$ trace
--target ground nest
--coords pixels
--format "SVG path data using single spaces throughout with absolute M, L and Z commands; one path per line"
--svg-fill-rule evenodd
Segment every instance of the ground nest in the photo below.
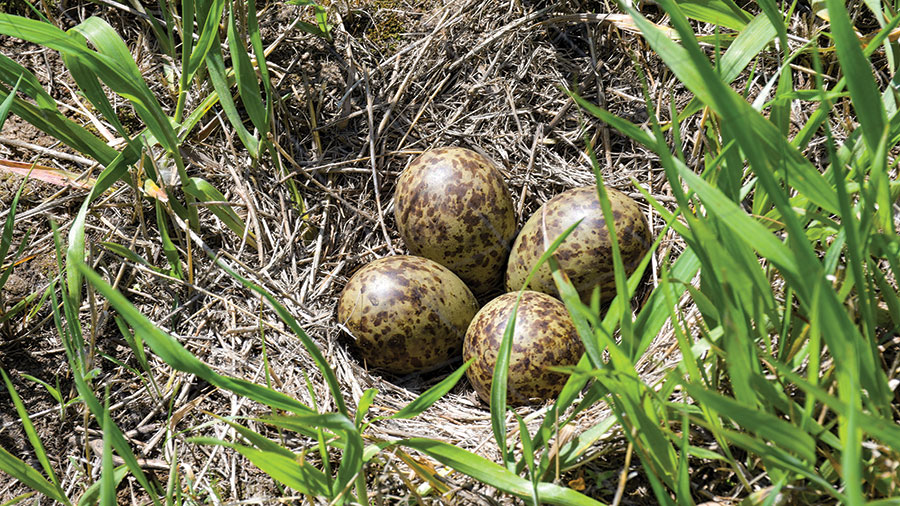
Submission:
M 261 246 L 255 251 L 203 209 L 202 241 L 288 307 L 334 367 L 347 403 L 355 406 L 367 389 L 379 390 L 370 415 L 385 416 L 401 408 L 451 371 L 397 377 L 366 370 L 348 348 L 333 314 L 339 292 L 356 269 L 377 258 L 406 252 L 393 221 L 392 194 L 397 176 L 418 152 L 437 146 L 465 146 L 497 161 L 514 196 L 519 227 L 545 200 L 565 190 L 595 181 L 585 143 L 596 149 L 606 184 L 637 198 L 655 234 L 665 225 L 632 184 L 633 179 L 667 206 L 673 201 L 654 156 L 580 110 L 566 92 L 570 90 L 639 125 L 652 113 L 665 119 L 671 99 L 683 106 L 689 96 L 639 38 L 597 14 L 612 12 L 604 2 L 378 0 L 332 3 L 333 43 L 297 30 L 295 19 L 312 20 L 309 12 L 280 4 L 268 6 L 260 15 L 274 80 L 282 99 L 276 106 L 275 135 L 282 172 L 270 157 L 253 164 L 224 118 L 210 113 L 199 136 L 186 145 L 190 173 L 205 178 L 234 202 Z M 198 251 L 193 254 L 194 284 L 163 276 L 114 254 L 101 243 L 114 242 L 131 248 L 159 267 L 166 266 L 150 204 L 123 184 L 98 202 L 88 219 L 90 259 L 96 270 L 120 289 L 139 310 L 220 373 L 266 384 L 322 411 L 335 409 L 326 385 L 304 347 L 271 310 Z M 150 355 L 154 383 L 135 375 L 136 362 L 102 300 L 89 297 L 82 316 L 97 350 L 98 384 L 109 386 L 114 418 L 148 468 L 164 483 L 173 455 L 198 501 L 280 498 L 273 481 L 230 450 L 185 443 L 186 437 L 204 435 L 230 440 L 234 433 L 209 415 L 250 417 L 264 413 L 260 406 L 182 374 Z M 28 318 L 5 324 L 0 345 L 0 365 L 10 373 L 68 490 L 76 498 L 98 477 L 97 426 L 83 420 L 80 403 L 66 409 L 27 374 L 57 387 L 65 402 L 75 397 L 61 345 L 47 307 Z M 30 181 L 18 209 L 14 247 L 28 234 L 24 260 L 2 298 L 7 307 L 31 292 L 44 290 L 56 273 L 50 222 L 56 221 L 65 234 L 85 193 Z M 376 422 L 366 432 L 373 438 L 429 437 L 499 460 L 491 430 L 489 412 L 464 379 L 434 406 L 413 420 Z M 163 76 L 167 65 L 146 27 L 117 8 L 93 5 L 61 12 L 62 22 L 77 22 L 89 15 L 100 15 L 121 30 L 158 97 L 169 97 Z M 584 465 L 560 476 L 560 481 L 609 501 L 624 460 L 624 438 L 613 433 L 587 452 Z M 66 149 L 11 119 L 0 134 L 0 156 L 82 172 L 90 168 Z M 56 54 L 38 47 L 22 48 L 7 38 L 0 50 L 34 72 L 57 99 L 71 105 L 70 117 L 87 124 L 83 106 L 75 102 Z M 412 496 L 395 470 L 409 470 L 400 458 L 390 455 L 369 469 L 371 491 L 389 503 Z M 27 461 L 33 459 L 8 395 L 0 398 L 0 444 Z M 676 362 L 674 341 L 665 328 L 640 365 L 650 385 Z M 461 502 L 508 502 L 513 500 L 457 474 L 448 477 Z M 665 237 L 635 303 L 654 285 L 657 262 L 680 251 L 679 242 Z M 578 415 L 571 429 L 580 432 L 610 415 L 601 403 Z M 624 502 L 643 502 L 651 497 L 644 481 L 631 479 Z M 518 408 L 533 430 L 541 423 L 543 406 Z M 660 110 L 647 112 L 637 66 L 648 78 L 647 91 Z M 141 492 L 128 482 L 120 488 L 121 502 L 140 501 Z M 6 500 L 26 491 L 20 483 L 0 485 L 0 499 Z M 6 209 L 19 180 L 5 179 L 0 187 Z M 688 149 L 693 141 L 691 121 L 682 124 Z M 254 429 L 279 439 L 277 432 L 249 421 Z M 206 95 L 200 90 L 188 99 L 189 110 Z M 309 441 L 286 439 L 286 447 L 308 447 Z M 510 432 L 518 430 L 515 418 L 509 417 Z M 646 16 L 660 16 L 649 5 Z

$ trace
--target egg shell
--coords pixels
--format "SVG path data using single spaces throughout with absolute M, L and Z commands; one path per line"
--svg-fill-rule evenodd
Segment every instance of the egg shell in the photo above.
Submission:
M 563 304 L 552 296 L 532 291 L 525 291 L 518 307 L 511 350 L 507 383 L 507 402 L 512 405 L 521 405 L 557 397 L 567 380 L 568 374 L 551 371 L 548 367 L 559 366 L 574 366 L 579 361 L 585 349 Z M 517 298 L 517 293 L 507 293 L 492 300 L 478 312 L 467 330 L 463 350 L 463 360 L 476 359 L 467 370 L 467 376 L 479 397 L 490 404 L 490 393 L 494 370 L 503 336 Z
M 588 304 L 595 285 L 600 287 L 601 303 L 611 300 L 616 294 L 611 241 L 597 194 L 595 185 L 569 190 L 549 200 L 529 218 L 514 242 L 506 271 L 506 287 L 510 292 L 521 289 L 530 271 L 550 244 L 569 227 L 583 218 L 579 225 L 556 250 L 555 254 L 561 268 L 568 276 L 584 302 Z M 626 274 L 631 275 L 652 244 L 650 229 L 636 202 L 622 192 L 607 188 Z M 528 289 L 559 296 L 549 266 L 545 262 L 529 284 Z
M 516 224 L 513 201 L 501 173 L 490 159 L 468 149 L 456 147 L 430 149 L 418 157 L 405 169 L 399 178 L 394 196 L 395 218 L 400 235 L 412 254 L 433 260 L 451 269 L 478 295 L 501 286 L 510 246 L 516 234 Z
M 462 281 L 446 267 L 425 258 L 410 256 L 392 256 L 373 261 L 356 272 L 344 287 L 338 302 L 337 313 L 339 321 L 347 327 L 366 365 L 397 374 L 429 371 L 459 359 L 461 348 L 466 329 L 479 308 L 475 297 Z

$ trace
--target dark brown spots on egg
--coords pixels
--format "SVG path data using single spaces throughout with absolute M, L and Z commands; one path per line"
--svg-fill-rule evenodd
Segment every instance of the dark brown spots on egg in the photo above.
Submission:
M 558 395 L 566 380 L 567 375 L 548 371 L 549 367 L 575 365 L 580 358 L 584 348 L 562 303 L 545 294 L 525 291 L 518 309 L 512 345 L 508 378 L 508 401 L 512 404 L 525 404 L 535 400 L 542 401 Z M 477 358 L 466 372 L 481 399 L 488 403 L 494 367 L 502 338 L 518 293 L 508 293 L 491 301 L 475 316 L 466 335 L 463 347 L 463 359 Z
M 463 282 L 448 269 L 432 261 L 420 257 L 396 256 L 377 260 L 363 267 L 347 282 L 338 302 L 338 320 L 347 327 L 360 353 L 370 367 L 380 368 L 398 374 L 426 371 L 450 362 L 458 355 L 466 328 L 477 310 L 477 301 Z
M 395 217 L 401 236 L 412 254 L 432 259 L 454 271 L 475 293 L 482 293 L 495 287 L 500 283 L 508 250 L 516 231 L 512 199 L 500 173 L 491 161 L 475 152 L 461 148 L 441 148 L 428 151 L 412 162 L 399 179 L 395 195 Z M 480 253 L 493 260 L 485 263 Z
M 585 303 L 589 302 L 593 288 L 601 287 L 601 299 L 606 302 L 615 295 L 611 240 L 597 195 L 597 186 L 571 189 L 555 197 L 543 205 L 525 224 L 513 245 L 505 275 L 507 290 L 517 290 L 521 288 L 530 271 L 549 244 L 565 230 L 583 217 L 582 222 L 555 251 L 562 269 L 570 278 Z M 631 198 L 613 189 L 607 189 L 613 213 L 615 227 L 627 275 L 631 273 L 649 248 L 651 241 L 649 228 L 638 206 Z M 538 271 L 528 288 L 557 296 L 558 294 L 549 267 L 545 264 Z M 546 230 L 547 242 L 543 239 Z

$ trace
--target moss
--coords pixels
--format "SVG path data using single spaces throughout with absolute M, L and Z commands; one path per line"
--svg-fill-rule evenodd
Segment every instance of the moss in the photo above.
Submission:
M 0 12 L 27 17 L 33 16 L 33 12 L 25 0 L 0 0 Z
M 406 32 L 408 19 L 404 12 L 409 8 L 402 0 L 355 0 L 345 3 L 336 0 L 322 1 L 322 5 L 332 5 L 348 7 L 348 12 L 344 14 L 344 21 L 349 33 L 356 37 L 364 36 L 376 46 L 382 52 L 388 54 L 393 53 L 399 45 L 402 34 Z
M 136 114 L 131 106 L 119 107 L 117 113 L 118 119 L 129 135 L 133 135 L 137 132 L 144 128 L 144 123 Z

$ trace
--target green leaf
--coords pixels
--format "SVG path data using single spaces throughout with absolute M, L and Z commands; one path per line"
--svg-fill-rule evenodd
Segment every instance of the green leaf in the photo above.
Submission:
M 214 417 L 229 425 L 248 441 L 260 450 L 264 452 L 279 454 L 291 459 L 296 459 L 298 456 L 288 449 L 281 446 L 258 433 L 246 427 L 224 417 L 213 414 Z M 305 435 L 310 435 L 316 432 L 310 429 L 302 433 Z
M 219 40 L 218 34 L 219 26 L 224 10 L 225 3 L 224 0 L 213 0 L 207 5 L 208 9 L 197 13 L 203 18 L 199 27 L 199 38 L 195 44 L 190 47 L 190 56 L 183 70 L 185 83 L 190 83 L 201 64 L 208 56 L 211 51 L 217 51 Z M 191 11 L 192 13 L 195 2 L 187 1 L 182 4 L 191 4 Z
M 419 415 L 441 398 L 451 389 L 456 385 L 475 358 L 473 357 L 455 371 L 440 382 L 432 387 L 394 414 L 388 417 L 392 419 L 408 419 Z
M 62 490 L 60 490 L 52 483 L 45 478 L 37 471 L 10 453 L 4 448 L 0 447 L 0 470 L 32 489 L 54 500 L 64 504 L 71 504 L 65 496 Z
M 226 199 L 223 194 L 205 180 L 195 177 L 191 177 L 183 187 L 184 191 L 188 193 L 202 203 L 212 203 L 205 206 L 212 211 L 233 233 L 242 238 L 246 235 L 247 243 L 256 249 L 257 245 L 254 234 L 247 229 L 243 221 L 228 204 L 224 203 Z
M 880 94 L 874 80 L 871 67 L 860 46 L 859 39 L 854 30 L 843 2 L 836 0 L 826 0 L 836 52 L 851 96 L 851 102 L 861 126 L 869 151 L 875 152 L 884 131 L 886 122 L 886 115 L 880 99 Z
M 779 447 L 791 451 L 807 462 L 815 463 L 815 442 L 811 436 L 794 425 L 764 411 L 759 410 L 756 406 L 747 406 L 733 399 L 688 383 L 682 382 L 683 386 L 688 393 L 702 405 L 707 406 L 765 440 L 770 441 Z
M 363 448 L 362 439 L 354 423 L 344 415 L 335 413 L 327 414 L 279 416 L 274 415 L 263 417 L 259 420 L 287 429 L 298 431 L 312 427 L 329 429 L 341 435 L 344 445 L 341 463 L 330 497 L 345 499 L 345 490 L 349 489 L 353 481 L 362 468 L 363 462 Z
M 89 267 L 82 263 L 75 267 L 93 287 L 106 298 L 150 348 L 167 364 L 177 370 L 195 375 L 213 385 L 233 392 L 276 409 L 300 413 L 310 413 L 310 408 L 288 396 L 265 387 L 240 379 L 219 375 L 189 352 L 174 338 L 157 327 L 134 307 L 120 292 L 111 286 Z
M 76 52 L 64 47 L 59 49 L 68 60 L 77 59 L 83 72 L 92 71 L 98 76 L 115 92 L 131 102 L 137 115 L 143 120 L 156 139 L 171 153 L 177 153 L 177 141 L 175 133 L 165 113 L 146 83 L 125 43 L 108 23 L 97 17 L 90 17 L 70 30 L 84 37 L 69 36 L 70 41 L 80 46 Z M 88 40 L 97 48 L 97 52 L 90 51 L 84 42 L 84 38 Z M 106 110 L 101 109 L 101 112 L 111 111 L 111 107 Z
M 4 262 L 12 242 L 12 237 L 15 221 L 15 217 L 19 199 L 27 181 L 27 177 L 20 184 L 10 204 L 9 211 L 0 238 L 0 267 Z M 10 266 L 2 272 L 0 272 L 0 289 L 4 286 L 12 272 L 14 266 L 14 262 L 10 262 Z M 24 246 L 25 241 L 22 241 L 22 245 Z
M 252 158 L 258 158 L 260 141 L 250 133 L 244 124 L 231 96 L 230 87 L 227 77 L 223 57 L 218 43 L 212 45 L 206 56 L 206 64 L 210 79 L 218 96 L 221 106 L 229 121 L 235 129 L 238 136 Z
M 199 438 L 188 438 L 188 442 L 227 447 L 235 450 L 268 475 L 279 482 L 306 495 L 322 497 L 331 497 L 327 478 L 323 472 L 315 467 L 309 462 L 290 458 L 278 453 L 264 451 L 214 438 L 198 437 Z
M 111 242 L 101 242 L 100 245 L 104 248 L 111 252 L 132 262 L 146 266 L 157 271 L 157 268 L 151 264 L 145 259 L 143 257 L 127 247 L 126 246 Z
M 110 163 L 117 154 L 115 150 L 86 129 L 62 115 L 57 109 L 57 103 L 42 87 L 35 76 L 26 69 L 4 56 L 0 54 L 0 80 L 11 86 L 21 82 L 20 92 L 34 100 L 34 104 L 14 97 L 10 108 L 12 112 L 43 132 L 59 140 L 77 151 L 93 158 L 104 164 Z M 0 85 L 0 96 L 4 101 L 16 95 L 8 92 Z
M 268 128 L 266 105 L 260 92 L 260 82 L 252 65 L 248 49 L 242 37 L 239 37 L 233 8 L 229 11 L 228 22 L 228 33 L 227 40 L 231 55 L 235 74 L 238 86 L 238 92 L 242 103 L 252 123 L 259 132 L 260 138 L 265 138 Z
M 101 506 L 115 506 L 117 502 L 116 497 L 116 489 L 115 470 L 112 455 L 112 438 L 111 434 L 104 433 L 101 461 L 100 502 Z M 107 387 L 105 404 L 103 410 L 103 419 L 102 426 L 108 428 L 112 426 L 109 409 L 109 391 Z
M 12 89 L 4 100 L 0 104 L 0 129 L 4 125 L 16 97 L 15 96 L 24 77 L 24 75 L 20 75 Z M 2 259 L 3 255 L 0 255 L 0 259 Z
M 80 506 L 93 506 L 99 503 L 100 497 L 100 489 L 103 482 L 99 481 L 90 485 L 84 493 L 79 499 L 77 505 Z M 115 489 L 128 473 L 127 467 L 123 465 L 114 469 L 114 479 Z
M 685 15 L 702 22 L 723 26 L 735 30 L 742 30 L 752 19 L 751 15 L 739 7 L 731 0 L 676 0 Z
M 722 124 L 734 125 L 735 136 L 744 150 L 756 149 L 770 160 L 782 160 L 786 170 L 791 173 L 791 184 L 802 194 L 821 207 L 832 212 L 837 212 L 838 206 L 834 189 L 816 168 L 780 134 L 774 125 L 752 108 L 742 97 L 725 85 L 710 66 L 706 56 L 695 43 L 685 39 L 685 47 L 679 46 L 635 10 L 627 8 L 648 42 L 680 80 L 705 104 L 709 106 L 722 117 Z M 671 14 L 672 22 L 684 38 L 691 30 L 683 16 L 670 0 L 664 0 L 659 3 L 666 8 L 676 10 Z
M 35 472 L 41 481 L 37 481 L 32 473 L 33 469 L 23 463 L 17 468 L 12 467 L 8 468 L 6 464 L 13 461 L 0 458 L 0 469 L 53 499 L 66 504 L 72 504 L 66 499 L 64 490 L 60 486 L 59 481 L 50 463 L 43 445 L 25 407 L 4 369 L 0 369 L 4 382 L 13 402 L 25 433 L 44 471 L 50 477 L 51 483 Z M 47 487 L 52 488 L 51 492 L 46 491 Z M 12 472 L 19 472 L 19 477 Z
M 334 372 L 325 359 L 321 351 L 300 326 L 292 314 L 269 293 L 264 289 L 239 275 L 219 258 L 215 258 L 216 263 L 231 276 L 236 279 L 247 288 L 256 292 L 262 296 L 301 341 L 304 347 L 311 356 L 325 379 L 339 412 L 349 419 L 351 416 L 342 395 L 342 391 Z
M 398 441 L 399 445 L 418 450 L 461 473 L 468 475 L 483 483 L 526 500 L 532 496 L 532 483 L 520 477 L 514 473 L 484 458 L 447 443 L 423 438 L 414 438 Z M 601 505 L 603 504 L 573 490 L 550 483 L 542 482 L 536 486 L 542 502 L 546 504 L 581 506 Z

